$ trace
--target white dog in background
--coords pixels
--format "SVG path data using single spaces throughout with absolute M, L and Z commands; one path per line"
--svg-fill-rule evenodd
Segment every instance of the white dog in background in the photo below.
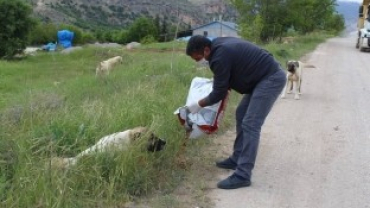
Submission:
M 306 64 L 302 62 L 298 61 L 294 61 L 290 60 L 292 61 L 287 61 L 287 81 L 285 86 L 282 92 L 281 98 L 285 98 L 287 94 L 294 93 L 294 99 L 299 100 L 300 98 L 301 92 L 301 88 L 303 73 L 302 75 L 303 69 L 304 68 L 315 68 L 315 66 Z
M 163 149 L 166 144 L 166 141 L 156 136 L 145 127 L 135 127 L 137 128 L 130 129 L 122 132 L 118 132 L 113 134 L 108 135 L 102 138 L 94 145 L 81 152 L 74 157 L 66 158 L 62 158 L 58 157 L 52 158 L 51 163 L 52 167 L 66 168 L 77 164 L 78 160 L 84 156 L 93 154 L 95 153 L 113 151 L 125 151 L 132 144 L 139 139 L 143 139 L 147 140 L 145 145 L 146 151 L 153 152 L 164 150 Z
M 96 76 L 98 76 L 100 74 L 104 73 L 108 75 L 109 73 L 116 64 L 121 63 L 122 65 L 122 57 L 120 56 L 116 56 L 107 60 L 100 62 L 96 69 Z

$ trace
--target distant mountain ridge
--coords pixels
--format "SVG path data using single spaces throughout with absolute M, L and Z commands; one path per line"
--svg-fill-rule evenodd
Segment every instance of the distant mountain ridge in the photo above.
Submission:
M 224 0 L 22 0 L 31 4 L 35 15 L 47 22 L 73 24 L 80 27 L 89 29 L 98 27 L 115 28 L 124 28 L 128 26 L 137 18 L 143 16 L 153 18 L 158 15 L 162 19 L 166 18 L 167 23 L 175 25 L 180 21 L 180 25 L 184 27 L 195 26 L 207 23 L 213 20 L 222 18 L 222 20 L 235 22 L 237 17 L 237 12 L 233 7 Z M 359 3 L 338 0 L 336 10 L 345 17 L 346 27 L 348 31 L 356 30 Z
M 170 23 L 175 24 L 179 22 L 184 25 L 197 25 L 206 23 L 213 19 L 221 17 L 227 20 L 235 20 L 236 12 L 226 1 L 220 0 L 23 0 L 32 4 L 33 10 L 35 15 L 47 22 L 62 23 L 67 23 L 76 25 L 83 28 L 105 27 L 116 28 L 126 27 L 139 17 L 145 17 L 154 18 L 157 16 L 162 19 L 166 19 Z
M 359 16 L 358 11 L 360 4 L 355 2 L 341 1 L 337 1 L 337 5 L 336 8 L 337 12 L 343 15 L 345 19 L 346 27 L 346 31 L 349 32 L 357 30 L 357 26 L 358 14 Z

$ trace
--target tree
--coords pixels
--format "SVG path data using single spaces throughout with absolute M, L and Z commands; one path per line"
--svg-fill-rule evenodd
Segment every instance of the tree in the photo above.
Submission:
M 36 22 L 30 16 L 32 13 L 32 8 L 28 5 L 22 1 L 18 0 L 0 0 L 0 49 L 0 57 L 4 57 L 9 58 L 15 55 L 16 53 L 25 49 L 28 43 L 28 38 L 29 34 Z
M 163 42 L 167 41 L 168 30 L 167 25 L 167 16 L 164 16 L 162 20 L 161 26 L 159 34 L 160 34 L 160 40 L 158 41 Z
M 241 36 L 251 41 L 256 43 L 260 41 L 260 36 L 262 32 L 263 26 L 264 26 L 263 21 L 261 17 L 261 15 L 256 15 L 256 16 L 252 22 L 252 23 L 245 24 L 247 23 L 241 23 Z
M 231 0 L 231 2 L 237 10 L 240 15 L 240 23 L 247 34 L 260 32 L 259 36 L 261 41 L 268 41 L 282 36 L 293 26 L 296 30 L 303 34 L 317 30 L 337 30 L 344 27 L 344 23 L 342 23 L 335 13 L 335 6 L 336 0 L 247 0 Z M 254 30 L 257 21 L 262 23 L 262 30 Z M 336 26 L 335 23 L 341 24 Z M 261 17 L 261 21 L 257 19 Z
M 155 33 L 157 34 L 154 34 L 154 38 L 158 41 L 159 40 L 160 26 L 160 20 L 159 15 L 156 15 L 155 19 L 154 20 L 154 26 L 156 30 Z
M 147 18 L 143 18 L 143 17 L 136 20 L 135 21 L 131 26 L 129 29 L 128 40 L 129 42 L 134 41 L 139 42 L 144 38 L 147 36 L 151 36 L 155 37 L 155 36 L 157 33 L 157 31 L 153 22 L 153 21 Z
M 284 30 L 288 28 L 289 24 L 286 17 L 288 11 L 286 6 L 287 2 L 286 0 L 251 0 L 247 1 L 243 0 L 232 0 L 232 2 L 235 7 L 241 15 L 241 20 L 240 24 L 246 26 L 250 25 L 248 29 L 244 27 L 243 29 L 246 29 L 250 31 L 249 33 L 253 33 L 253 39 L 258 36 L 260 40 L 265 41 L 281 36 Z M 258 30 L 254 30 L 256 26 Z
M 345 21 L 343 15 L 339 14 L 335 14 L 329 18 L 325 23 L 325 28 L 328 30 L 332 31 L 336 34 L 337 34 L 345 29 Z
M 56 26 L 54 24 L 50 23 L 40 23 L 36 25 L 30 33 L 30 44 L 35 45 L 46 44 L 50 42 L 57 42 L 57 35 L 56 35 L 58 30 Z

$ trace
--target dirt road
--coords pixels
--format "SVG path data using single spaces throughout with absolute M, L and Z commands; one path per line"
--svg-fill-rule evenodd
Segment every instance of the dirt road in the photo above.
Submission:
M 317 69 L 305 69 L 303 76 L 302 95 L 300 100 L 294 100 L 292 95 L 277 101 L 262 130 L 261 141 L 256 166 L 254 170 L 251 187 L 234 190 L 228 190 L 212 189 L 209 195 L 215 204 L 214 208 L 361 208 L 370 207 L 370 53 L 359 52 L 355 47 L 355 36 L 351 36 L 331 39 L 320 46 L 306 58 L 307 62 L 315 65 Z M 229 132 L 221 138 L 217 138 L 223 156 L 227 156 L 231 151 L 233 132 Z M 220 175 L 212 182 L 214 187 L 217 181 L 226 177 L 233 172 L 223 170 L 219 170 Z

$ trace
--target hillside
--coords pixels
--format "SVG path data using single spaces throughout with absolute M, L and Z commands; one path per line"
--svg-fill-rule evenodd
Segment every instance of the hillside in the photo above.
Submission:
M 235 19 L 236 14 L 230 5 L 225 4 L 222 0 L 158 0 L 154 1 L 150 0 L 24 0 L 31 4 L 35 15 L 43 20 L 47 22 L 64 23 L 73 24 L 83 28 L 109 27 L 112 28 L 125 28 L 137 18 L 143 16 L 153 18 L 158 15 L 161 20 L 165 19 L 170 23 L 175 24 L 179 22 L 182 26 L 186 27 L 205 23 L 212 19 L 217 18 L 222 14 L 224 19 L 228 20 Z
M 233 7 L 224 0 L 126 0 L 24 0 L 33 6 L 34 15 L 46 22 L 72 24 L 85 29 L 109 28 L 110 29 L 122 29 L 126 28 L 136 19 L 142 16 L 152 18 L 159 17 L 161 22 L 172 25 L 180 24 L 180 31 L 188 28 L 207 23 L 212 20 L 221 18 L 227 21 L 236 21 L 237 13 Z M 356 30 L 356 26 L 358 9 L 358 3 L 339 0 L 336 7 L 337 11 L 345 17 L 347 31 L 352 31 Z

